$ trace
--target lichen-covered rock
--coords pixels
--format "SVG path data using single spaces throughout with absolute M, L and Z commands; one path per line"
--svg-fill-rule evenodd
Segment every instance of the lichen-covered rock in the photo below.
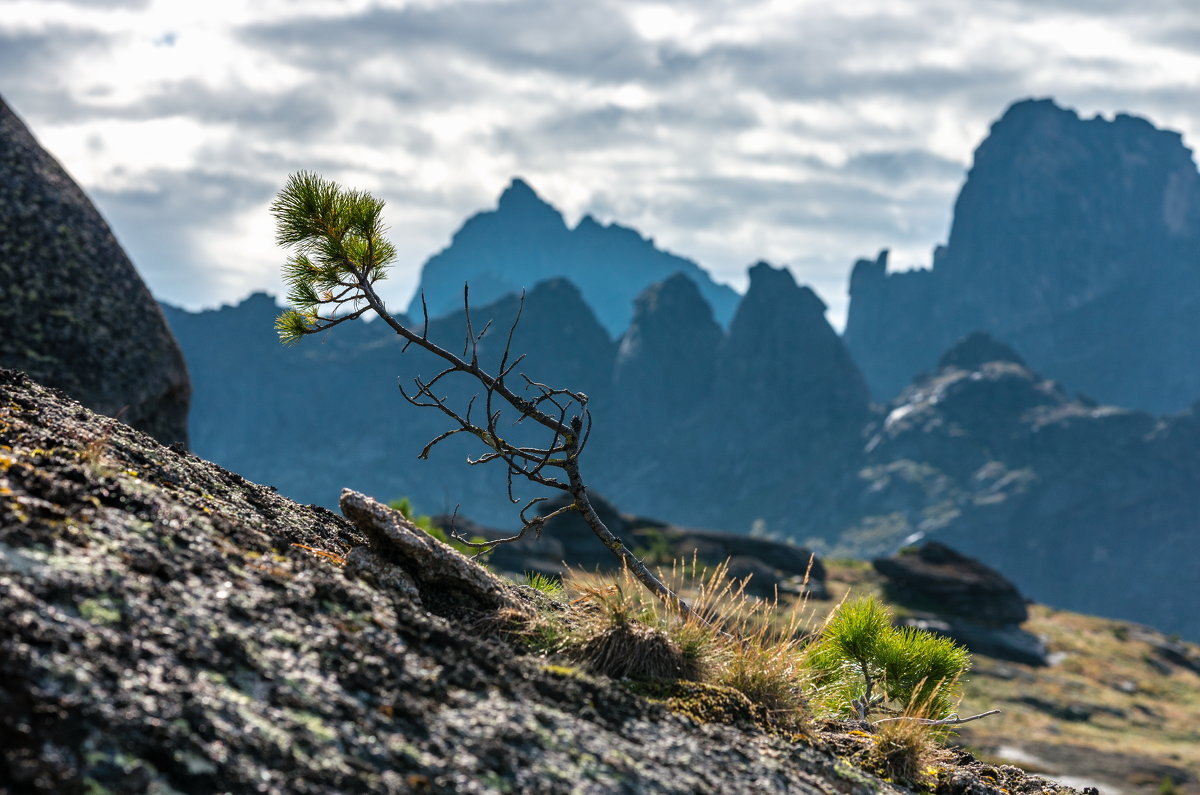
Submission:
M 0 366 L 23 370 L 41 382 L 61 388 L 100 414 L 114 415 L 165 443 L 186 442 L 190 386 L 185 363 L 160 310 L 100 214 L 62 167 L 42 148 L 8 106 L 0 98 Z
M 156 444 L 144 434 L 96 415 L 20 373 L 0 369 L 0 790 L 18 792 L 546 792 L 899 793 L 898 789 L 815 746 L 759 732 L 749 725 L 703 724 L 631 694 L 611 681 L 561 670 L 485 634 L 457 602 L 448 621 L 435 592 L 447 571 L 442 560 L 426 560 L 434 576 L 406 574 L 399 589 L 345 574 L 347 554 L 385 559 L 410 573 L 431 547 L 411 557 L 406 531 L 358 495 L 346 501 L 366 535 L 328 510 L 296 504 L 203 460 Z M 718 721 L 730 710 L 723 707 L 700 718 Z

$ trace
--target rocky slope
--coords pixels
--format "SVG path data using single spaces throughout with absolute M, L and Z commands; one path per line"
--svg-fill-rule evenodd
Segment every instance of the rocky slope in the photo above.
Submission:
M 1111 121 L 1098 117 L 1086 120 L 1048 100 L 1026 100 L 1010 107 L 975 152 L 974 164 L 956 202 L 948 243 L 935 252 L 931 270 L 887 274 L 885 257 L 856 264 L 850 283 L 851 301 L 845 338 L 878 399 L 891 399 L 917 372 L 931 368 L 944 350 L 966 333 L 982 330 L 1015 347 L 1038 370 L 1105 403 L 1158 412 L 1182 410 L 1200 398 L 1200 370 L 1193 354 L 1200 342 L 1200 174 L 1179 133 L 1156 128 L 1147 120 L 1119 113 Z
M 859 741 L 844 732 L 804 743 L 720 723 L 702 724 L 627 693 L 614 682 L 549 666 L 490 636 L 481 622 L 497 604 L 520 605 L 525 597 L 359 494 L 342 498 L 353 524 L 323 509 L 299 505 L 198 458 L 157 445 L 149 437 L 102 417 L 12 371 L 0 371 L 0 593 L 0 785 L 14 792 L 150 791 L 363 792 L 696 792 L 899 793 L 830 752 Z M 963 764 L 939 770 L 939 794 L 1065 791 L 1015 770 L 960 758 Z
M 424 292 L 431 316 L 437 317 L 460 310 L 463 283 L 468 281 L 479 306 L 551 278 L 568 278 L 579 287 L 588 304 L 612 337 L 619 336 L 630 323 L 632 301 L 642 290 L 678 272 L 686 275 L 698 288 L 720 323 L 727 324 L 737 302 L 737 294 L 728 286 L 715 283 L 695 262 L 661 250 L 633 229 L 614 224 L 604 225 L 585 215 L 573 229 L 567 226 L 560 212 L 539 197 L 525 181 L 515 178 L 502 194 L 496 209 L 475 214 L 456 232 L 450 245 L 423 264 L 419 288 L 407 311 L 415 317 L 421 313 L 420 290 Z
M 42 148 L 11 109 L 0 98 L 0 366 L 20 369 L 63 389 L 100 413 L 115 415 L 166 443 L 186 442 L 190 386 L 183 356 L 151 295 L 97 210 L 63 168 Z

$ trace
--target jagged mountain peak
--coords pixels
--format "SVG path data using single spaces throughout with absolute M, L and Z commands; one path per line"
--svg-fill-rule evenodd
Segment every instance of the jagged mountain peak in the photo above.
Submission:
M 554 208 L 549 203 L 542 199 L 527 181 L 520 177 L 513 177 L 499 198 L 497 209 L 501 212 L 519 211 L 529 208 Z
M 573 280 L 611 337 L 620 336 L 630 322 L 633 300 L 642 289 L 680 270 L 694 281 L 720 323 L 728 323 L 739 297 L 729 286 L 718 284 L 695 262 L 655 247 L 654 241 L 632 228 L 614 222 L 604 223 L 586 214 L 573 229 L 567 226 L 561 213 L 520 177 L 514 177 L 502 194 L 496 208 L 474 214 L 453 236 L 451 245 L 429 259 L 422 268 L 421 281 L 409 307 L 410 315 L 420 311 L 419 292 L 424 291 L 431 316 L 441 316 L 457 310 L 463 282 L 469 282 L 474 299 L 485 303 L 551 278 L 566 277 Z
M 750 311 L 759 311 L 759 307 L 785 303 L 793 304 L 796 311 L 801 311 L 806 315 L 817 314 L 823 318 L 828 307 L 810 287 L 798 284 L 790 270 L 785 267 L 776 268 L 764 261 L 759 261 L 748 269 L 750 283 L 744 301 Z
M 1011 104 L 976 150 L 973 164 L 957 199 L 947 245 L 936 253 L 932 269 L 891 274 L 877 262 L 857 262 L 851 277 L 852 299 L 844 337 L 880 400 L 893 396 L 918 372 L 934 367 L 941 352 L 972 331 L 985 331 L 1013 346 L 1040 372 L 1109 403 L 1160 412 L 1182 409 L 1200 397 L 1200 368 L 1189 365 L 1200 342 L 1200 216 L 1200 172 L 1179 134 L 1131 114 L 1087 118 L 1048 99 L 1030 99 Z

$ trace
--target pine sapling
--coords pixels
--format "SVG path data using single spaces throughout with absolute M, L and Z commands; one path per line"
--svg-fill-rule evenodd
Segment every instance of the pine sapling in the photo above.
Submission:
M 526 512 L 547 498 L 528 500 L 520 510 L 521 529 L 511 537 L 485 542 L 459 541 L 484 551 L 521 538 L 530 532 L 539 534 L 547 521 L 566 512 L 578 512 L 596 536 L 648 590 L 687 617 L 694 613 L 665 585 L 607 528 L 592 505 L 579 463 L 591 431 L 591 415 L 586 394 L 533 381 L 519 370 L 524 356 L 512 356 L 511 345 L 521 311 L 510 326 L 497 368 L 489 372 L 479 361 L 479 343 L 490 329 L 490 321 L 477 331 L 472 323 L 468 289 L 464 286 L 465 338 L 461 356 L 430 340 L 427 309 L 421 327 L 409 326 L 390 313 L 375 288 L 397 255 L 394 246 L 384 238 L 383 201 L 361 191 L 348 190 L 309 171 L 292 174 L 272 205 L 279 245 L 294 251 L 282 269 L 291 307 L 280 315 L 275 325 L 284 343 L 294 343 L 305 336 L 321 333 L 372 311 L 404 341 L 403 350 L 415 345 L 439 359 L 441 370 L 428 378 L 416 377 L 411 391 L 401 390 L 406 400 L 416 406 L 435 409 L 445 415 L 451 428 L 429 442 L 418 456 L 423 459 L 442 441 L 461 434 L 475 437 L 485 451 L 469 463 L 476 465 L 500 462 L 506 469 L 508 497 L 514 504 L 513 479 L 523 479 L 544 489 L 568 493 L 571 501 L 545 516 L 526 517 Z M 481 391 L 463 407 L 450 405 L 450 400 L 437 390 L 440 381 L 454 374 L 468 377 Z M 504 409 L 544 431 L 549 438 L 539 446 L 513 440 L 512 428 L 499 422 Z

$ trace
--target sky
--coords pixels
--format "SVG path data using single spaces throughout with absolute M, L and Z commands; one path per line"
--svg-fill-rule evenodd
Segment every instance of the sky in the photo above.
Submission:
M 825 299 L 834 326 L 843 324 L 852 262 L 890 247 L 892 269 L 928 266 L 934 246 L 946 240 L 954 201 L 978 144 L 1009 103 L 1026 97 L 1052 97 L 1086 117 L 1129 112 L 1180 132 L 1192 148 L 1200 136 L 1200 6 L 1193 0 L 720 0 L 654 2 L 533 0 L 258 0 L 0 0 L 0 94 L 97 203 L 157 298 L 192 309 L 236 302 L 257 289 L 281 293 L 280 263 L 267 206 L 290 172 L 305 168 L 383 197 L 399 259 L 383 295 L 400 309 L 409 301 L 424 260 L 444 247 L 469 214 L 491 208 L 512 177 L 522 176 L 573 225 L 584 214 L 628 225 L 742 291 L 747 266 L 760 259 L 787 266 Z

